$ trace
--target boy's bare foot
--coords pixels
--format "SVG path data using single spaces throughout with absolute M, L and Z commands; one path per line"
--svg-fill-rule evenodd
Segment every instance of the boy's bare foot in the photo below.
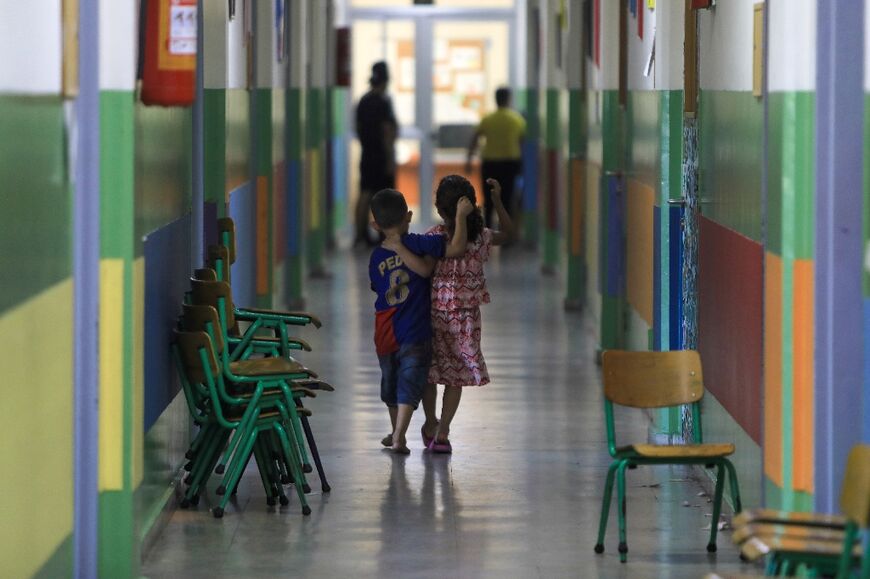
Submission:
M 381 441 L 382 446 L 389 448 L 392 447 L 393 443 L 392 438 L 392 433 L 391 433 L 382 438 Z
M 391 446 L 392 452 L 396 454 L 401 454 L 405 455 L 410 454 L 410 450 L 407 446 L 407 442 L 404 437 L 400 439 L 395 438 Z

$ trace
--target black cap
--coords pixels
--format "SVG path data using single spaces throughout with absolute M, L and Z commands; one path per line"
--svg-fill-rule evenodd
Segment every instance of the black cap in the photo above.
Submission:
M 389 81 L 389 75 L 387 63 L 383 61 L 379 61 L 372 65 L 371 74 L 369 81 L 371 85 L 377 85 L 385 83 Z

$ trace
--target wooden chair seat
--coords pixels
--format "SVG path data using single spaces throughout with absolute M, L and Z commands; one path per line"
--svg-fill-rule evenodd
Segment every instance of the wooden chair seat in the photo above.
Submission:
M 841 545 L 845 539 L 845 532 L 841 529 L 834 529 L 821 527 L 759 523 L 740 526 L 732 535 L 732 541 L 736 544 L 740 544 L 753 537 L 781 537 L 817 541 L 831 541 Z
M 733 443 L 714 443 L 708 444 L 666 445 L 644 444 L 635 444 L 618 448 L 617 455 L 634 455 L 645 458 L 667 459 L 696 458 L 719 458 L 731 455 L 736 451 Z
M 736 528 L 745 525 L 756 523 L 782 524 L 832 528 L 841 530 L 845 528 L 847 521 L 845 517 L 838 515 L 785 511 L 770 509 L 754 509 L 744 511 L 732 518 L 732 525 Z
M 754 561 L 772 553 L 810 555 L 814 557 L 830 557 L 834 562 L 842 555 L 844 547 L 841 543 L 826 541 L 818 541 L 784 537 L 771 537 L 753 537 L 744 542 L 741 548 L 742 555 L 748 560 Z M 853 548 L 853 554 L 856 558 L 860 558 L 862 553 L 861 547 L 857 545 Z
M 230 363 L 230 370 L 234 375 L 248 377 L 254 377 L 275 375 L 306 374 L 313 377 L 317 377 L 316 373 L 307 369 L 299 363 L 285 358 L 277 357 L 238 361 Z
M 319 379 L 298 379 L 292 381 L 293 385 L 306 388 L 313 390 L 318 390 L 332 392 L 335 390 L 333 386 Z

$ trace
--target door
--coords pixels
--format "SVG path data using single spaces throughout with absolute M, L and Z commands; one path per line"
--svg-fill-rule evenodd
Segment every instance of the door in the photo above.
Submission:
M 387 62 L 391 77 L 388 89 L 400 127 L 396 150 L 397 162 L 397 189 L 402 191 L 415 215 L 413 229 L 420 231 L 439 221 L 434 205 L 433 194 L 438 180 L 446 174 L 464 173 L 465 153 L 472 134 L 482 115 L 494 109 L 494 92 L 499 86 L 511 86 L 517 45 L 513 42 L 515 15 L 514 8 L 490 8 L 484 9 L 426 6 L 403 8 L 361 8 L 352 10 L 353 62 L 352 100 L 355 104 L 367 89 L 370 66 L 379 59 Z M 354 169 L 350 190 L 354 196 L 358 194 L 357 175 Z M 478 172 L 476 166 L 468 177 L 479 188 Z M 358 145 L 355 141 L 351 158 L 358 161 Z

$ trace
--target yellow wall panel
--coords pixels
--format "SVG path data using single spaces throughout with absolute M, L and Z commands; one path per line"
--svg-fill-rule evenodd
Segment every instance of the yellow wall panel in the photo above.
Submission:
M 6 465 L 0 478 L 0 560 L 2 577 L 31 577 L 72 533 L 73 513 L 73 282 L 69 279 L 42 292 L 0 317 L 0 367 L 4 369 L 3 403 L 0 407 L 0 421 L 4 426 L 4 434 L 0 438 L 0 460 Z
M 100 346 L 99 381 L 100 385 L 99 424 L 99 491 L 123 489 L 123 415 L 124 375 L 123 371 L 124 285 L 124 259 L 102 259 L 100 266 L 100 321 L 99 330 Z

